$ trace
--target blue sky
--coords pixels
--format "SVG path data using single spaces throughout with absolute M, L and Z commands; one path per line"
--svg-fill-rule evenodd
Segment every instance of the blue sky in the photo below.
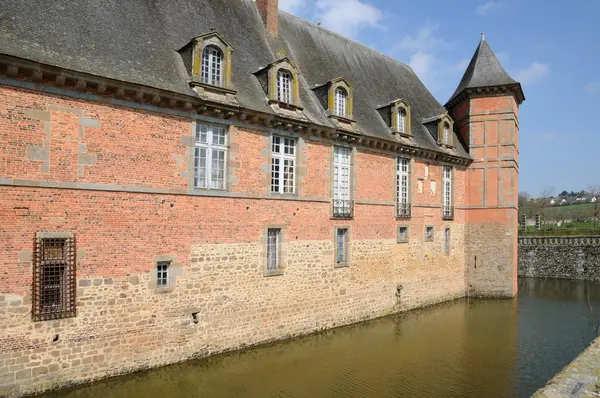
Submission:
M 578 0 L 567 3 L 555 0 L 533 1 L 487 1 L 463 0 L 456 2 L 433 0 L 280 0 L 280 9 L 322 25 L 411 65 L 439 102 L 444 104 L 453 92 L 477 46 L 482 32 L 503 66 L 511 76 L 521 82 L 527 99 L 520 109 L 520 190 L 537 196 L 545 187 L 553 187 L 555 195 L 563 190 L 582 190 L 593 184 L 600 185 L 600 125 L 594 118 L 600 110 L 600 26 L 597 21 L 600 14 L 600 0 Z

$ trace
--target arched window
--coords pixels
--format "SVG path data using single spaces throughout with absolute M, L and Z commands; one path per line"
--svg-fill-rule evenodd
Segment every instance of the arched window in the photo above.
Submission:
M 279 70 L 277 73 L 277 98 L 279 102 L 291 104 L 292 102 L 292 75 L 289 71 L 285 70 Z
M 223 55 L 222 51 L 214 46 L 208 46 L 204 48 L 202 56 L 202 82 L 208 84 L 220 86 L 222 85 Z
M 406 112 L 403 108 L 399 108 L 397 114 L 397 124 L 398 132 L 403 134 L 405 133 L 406 119 Z
M 348 96 L 347 92 L 344 88 L 338 87 L 335 91 L 335 98 L 334 109 L 335 115 L 345 117 L 347 108 L 347 98 Z
M 444 121 L 443 130 L 443 139 L 442 143 L 445 144 L 449 144 L 449 124 L 445 122 Z

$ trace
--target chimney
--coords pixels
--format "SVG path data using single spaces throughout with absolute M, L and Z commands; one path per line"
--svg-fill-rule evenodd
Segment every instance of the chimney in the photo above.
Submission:
M 274 36 L 278 36 L 278 0 L 255 0 L 257 7 L 265 25 L 267 34 Z

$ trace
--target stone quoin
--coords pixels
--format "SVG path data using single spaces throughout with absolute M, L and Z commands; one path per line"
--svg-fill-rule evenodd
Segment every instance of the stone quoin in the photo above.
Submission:
M 520 84 L 507 75 L 483 36 L 458 88 L 445 107 L 438 103 L 407 65 L 301 19 L 278 11 L 278 0 L 180 0 L 152 5 L 140 0 L 71 3 L 61 0 L 37 7 L 17 2 L 6 4 L 0 19 L 0 284 L 0 395 L 18 396 L 283 339 L 466 296 L 514 297 L 517 287 L 518 107 L 524 99 Z

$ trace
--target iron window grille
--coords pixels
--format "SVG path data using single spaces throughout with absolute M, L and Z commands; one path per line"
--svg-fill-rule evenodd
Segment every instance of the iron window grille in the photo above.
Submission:
M 32 297 L 32 316 L 34 321 L 41 321 L 67 318 L 76 316 L 76 243 L 74 237 L 66 238 L 41 238 L 35 237 L 34 242 Z
M 157 265 L 157 286 L 160 287 L 165 287 L 169 286 L 169 270 L 170 262 L 158 262 Z
M 353 218 L 354 204 L 354 200 L 349 200 L 333 199 L 333 218 L 344 219 L 349 219 Z
M 442 219 L 445 220 L 453 220 L 454 218 L 454 207 L 452 206 L 443 206 L 442 213 Z
M 281 229 L 275 228 L 269 228 L 267 235 L 267 271 L 276 271 L 279 269 L 280 253 L 280 235 Z
M 411 204 L 409 203 L 398 203 L 397 212 L 397 217 L 399 218 L 406 219 L 411 218 Z

